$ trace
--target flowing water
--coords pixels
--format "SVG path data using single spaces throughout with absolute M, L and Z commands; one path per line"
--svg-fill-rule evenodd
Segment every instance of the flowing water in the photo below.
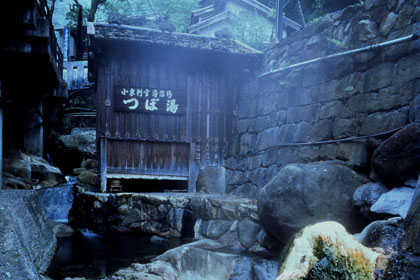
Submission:
M 41 204 L 44 208 L 46 212 L 47 218 L 54 220 L 54 221 L 68 223 L 68 215 L 69 211 L 72 206 L 74 196 L 74 192 L 73 188 L 75 183 L 75 177 L 69 177 L 67 183 L 60 185 L 56 187 L 49 188 L 45 188 L 37 190 L 37 194 Z
M 104 235 L 99 235 L 83 229 L 71 237 L 58 239 L 58 249 L 54 259 L 48 271 L 48 276 L 55 280 L 60 280 L 66 277 L 84 277 L 87 279 L 97 279 L 110 275 L 120 268 L 126 267 L 133 263 L 146 263 L 155 257 L 170 249 L 185 243 L 185 241 L 175 240 L 170 242 L 166 241 L 159 244 L 152 244 L 150 237 L 140 235 L 132 233 L 123 233 Z

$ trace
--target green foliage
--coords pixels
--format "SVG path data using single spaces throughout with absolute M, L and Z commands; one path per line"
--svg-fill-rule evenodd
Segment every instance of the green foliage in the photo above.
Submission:
M 331 38 L 327 39 L 327 40 L 332 43 L 337 47 L 342 49 L 346 49 L 349 47 L 346 44 L 336 39 L 332 39 Z
M 74 5 L 69 5 L 69 10 L 66 14 L 66 20 L 68 20 L 68 24 L 66 26 L 71 28 L 72 30 L 76 28 L 77 24 L 78 8 Z M 89 8 L 83 7 L 83 13 L 82 11 L 83 19 L 83 25 L 86 25 L 87 21 L 87 18 L 89 14 L 90 10 Z
M 347 86 L 344 90 L 346 94 L 351 95 L 357 92 L 357 91 L 354 87 L 350 85 L 351 86 Z
M 318 17 L 319 18 L 328 13 L 336 11 L 344 8 L 350 5 L 354 4 L 359 3 L 360 0 L 339 0 L 341 1 L 333 0 L 301 0 L 302 9 L 306 21 L 312 23 L 316 22 Z M 284 0 L 284 11 L 287 17 L 301 24 L 301 22 L 298 9 L 296 0 Z
M 314 18 L 309 21 L 309 24 L 315 24 L 319 22 L 322 18 L 322 16 L 321 16 Z
M 356 250 L 349 248 L 344 249 L 343 244 L 332 241 L 330 237 L 318 236 L 315 241 L 314 251 L 314 255 L 320 262 L 314 265 L 304 280 L 356 280 L 370 280 L 371 278 L 370 262 L 369 261 L 361 250 Z
M 199 0 L 181 0 L 183 1 L 175 0 L 108 0 L 103 6 L 98 9 L 97 18 L 105 21 L 110 13 L 117 13 L 121 15 L 123 20 L 132 17 L 138 17 L 143 16 L 148 20 L 147 27 L 157 28 L 158 26 L 157 20 L 166 16 L 169 16 L 168 21 L 174 25 L 178 31 L 184 31 L 189 24 L 189 22 L 191 15 L 191 11 L 199 8 Z
M 271 23 L 265 16 L 261 16 L 258 12 L 254 11 L 244 16 L 239 16 L 232 13 L 231 18 L 232 27 L 231 29 L 233 38 L 240 41 L 245 43 L 257 49 L 261 50 L 268 46 L 272 30 L 273 27 Z

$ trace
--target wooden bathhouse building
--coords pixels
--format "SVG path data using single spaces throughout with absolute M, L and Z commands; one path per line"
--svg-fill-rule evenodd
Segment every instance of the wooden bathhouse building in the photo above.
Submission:
M 194 192 L 198 172 L 201 167 L 222 165 L 227 145 L 232 133 L 233 110 L 239 84 L 256 69 L 261 57 L 260 52 L 237 41 L 175 32 L 170 33 L 146 28 L 123 25 L 102 23 L 88 23 L 88 33 L 90 37 L 89 70 L 90 80 L 96 84 L 97 126 L 98 154 L 100 159 L 101 191 L 107 191 L 107 182 L 114 178 L 128 179 L 175 180 L 187 180 L 188 191 Z

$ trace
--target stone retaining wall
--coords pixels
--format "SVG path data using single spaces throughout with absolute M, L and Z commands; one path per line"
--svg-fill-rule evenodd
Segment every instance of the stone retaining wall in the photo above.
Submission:
M 384 138 L 378 137 L 352 142 L 304 146 L 277 146 L 288 143 L 302 143 L 341 139 L 353 136 L 364 136 L 379 133 L 403 126 L 414 121 L 419 115 L 420 93 L 420 40 L 412 41 L 378 50 L 347 56 L 288 70 L 256 80 L 242 87 L 238 97 L 238 105 L 235 110 L 236 120 L 234 138 L 229 147 L 226 160 L 228 193 L 255 198 L 257 190 L 269 181 L 281 166 L 290 163 L 337 159 L 348 161 L 361 171 L 370 172 L 370 158 L 373 151 Z M 390 1 L 376 0 L 367 0 L 362 3 L 328 15 L 282 41 L 266 51 L 263 72 L 268 71 L 300 62 L 381 42 L 420 32 L 420 2 L 413 0 Z
M 46 271 L 54 255 L 56 247 L 57 241 L 53 231 L 47 220 L 45 213 L 38 199 L 35 191 L 31 190 L 4 190 L 0 192 L 0 226 L 1 230 L 0 237 L 0 279 L 26 279 L 41 280 L 45 278 L 40 274 Z
M 224 245 L 240 250 L 245 250 L 262 255 L 270 255 L 269 250 L 275 248 L 277 244 L 262 228 L 259 224 L 256 201 L 248 199 L 235 198 L 224 195 L 197 194 L 187 193 L 126 193 L 110 194 L 86 192 L 81 187 L 77 187 L 77 193 L 69 217 L 69 221 L 72 226 L 89 228 L 97 232 L 124 231 L 131 231 L 155 235 L 165 238 L 176 238 L 183 237 L 199 239 L 213 239 Z

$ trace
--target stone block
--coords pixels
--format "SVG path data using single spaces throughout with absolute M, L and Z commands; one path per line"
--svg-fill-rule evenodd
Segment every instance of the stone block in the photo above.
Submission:
M 291 143 L 295 142 L 297 138 L 297 134 L 298 126 L 295 124 L 287 124 L 289 125 L 285 125 L 281 126 L 278 135 L 278 139 L 277 143 Z
M 312 105 L 302 106 L 296 107 L 292 107 L 288 108 L 287 113 L 287 123 L 296 123 L 302 121 L 306 121 L 313 122 L 317 120 L 320 107 L 320 105 L 318 104 L 314 104 Z
M 312 141 L 330 140 L 332 137 L 333 125 L 333 121 L 329 120 L 321 120 L 313 124 L 310 139 Z
M 358 123 L 356 119 L 344 119 L 336 118 L 334 122 L 332 136 L 333 134 L 334 139 L 340 139 L 348 137 L 355 136 L 358 134 Z
M 394 69 L 394 63 L 388 62 L 379 65 L 375 67 L 371 68 L 362 74 L 361 81 L 360 81 L 363 85 L 363 92 L 371 92 L 383 88 L 388 87 L 392 81 L 395 76 Z
M 257 187 L 248 183 L 247 184 L 243 184 L 236 187 L 231 191 L 230 192 L 229 194 L 240 197 L 254 199 L 257 197 L 258 189 Z
M 238 235 L 240 244 L 246 248 L 250 248 L 255 245 L 256 245 L 257 241 L 257 236 L 261 228 L 261 226 L 257 224 L 250 220 L 242 220 L 238 223 L 237 227 Z
M 341 143 L 337 145 L 336 154 L 336 158 L 341 160 L 348 161 L 354 165 L 354 166 L 361 167 L 368 167 L 369 165 L 369 154 L 366 145 L 362 143 Z
M 326 119 L 338 116 L 339 112 L 343 109 L 343 103 L 339 101 L 334 101 L 326 104 L 321 107 L 319 113 L 319 119 Z
M 242 135 L 240 139 L 240 146 L 239 153 L 241 154 L 245 154 L 251 152 L 255 147 L 257 142 L 257 135 L 253 134 L 247 134 L 249 133 Z M 258 139 L 259 141 L 259 136 Z
M 321 84 L 325 81 L 327 76 L 326 73 L 326 68 L 325 64 L 321 63 L 316 63 L 318 64 L 312 64 L 304 68 L 303 80 L 301 82 L 303 87 L 308 87 L 315 86 Z
M 275 128 L 270 128 L 265 130 L 258 134 L 258 139 L 257 137 L 256 146 L 255 145 L 255 144 L 249 145 L 250 147 L 249 151 L 250 150 L 255 150 L 252 148 L 256 147 L 258 149 L 256 150 L 262 150 L 276 144 L 278 140 L 279 131 L 282 129 L 277 127 L 273 127 Z
M 411 23 L 411 17 L 413 13 L 414 9 L 414 8 L 410 3 L 406 2 L 401 8 L 401 9 L 398 14 L 398 17 L 396 21 L 395 26 L 396 29 L 400 29 L 405 27 Z
M 232 222 L 231 221 L 217 220 L 211 220 L 209 221 L 203 221 L 201 224 L 201 233 L 202 235 L 211 239 L 217 239 L 219 238 L 229 230 L 232 224 Z
M 396 110 L 388 112 L 380 112 L 369 115 L 363 123 L 360 131 L 360 135 L 368 135 L 387 131 L 396 128 L 400 127 L 408 123 L 408 114 L 407 110 L 403 109 L 404 110 Z
M 366 19 L 364 19 L 359 22 L 357 26 L 358 32 L 358 39 L 361 41 L 367 41 L 371 39 L 375 38 L 379 36 L 378 29 L 376 23 L 370 20 Z
M 420 67 L 418 67 L 418 61 L 420 61 L 420 53 L 417 52 L 412 55 L 403 58 L 396 64 L 394 73 L 393 78 L 393 83 L 396 84 L 405 83 L 411 80 L 415 79 L 420 78 Z
M 382 35 L 386 37 L 394 26 L 396 22 L 398 17 L 395 13 L 391 12 L 387 15 L 387 16 L 385 20 L 380 24 L 380 26 L 379 30 Z

